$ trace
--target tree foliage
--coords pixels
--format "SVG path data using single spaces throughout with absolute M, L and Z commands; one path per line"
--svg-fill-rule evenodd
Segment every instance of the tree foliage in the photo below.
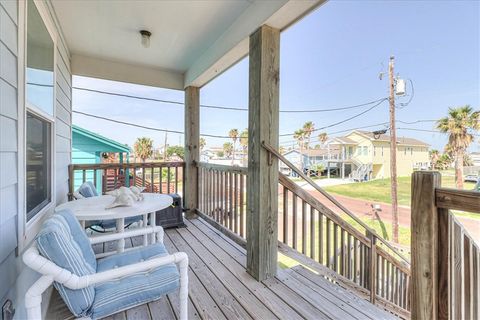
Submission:
M 455 176 L 457 188 L 463 189 L 463 171 L 464 157 L 467 149 L 474 140 L 473 132 L 480 130 L 480 111 L 475 111 L 468 105 L 455 108 L 449 108 L 448 115 L 437 122 L 437 129 L 444 133 L 448 134 L 448 148 L 451 152 L 454 158 L 455 164 Z
M 153 140 L 149 138 L 145 137 L 139 137 L 141 138 L 137 138 L 136 142 L 134 144 L 134 152 L 136 156 L 142 160 L 142 162 L 145 162 L 145 160 L 152 156 L 153 152 Z

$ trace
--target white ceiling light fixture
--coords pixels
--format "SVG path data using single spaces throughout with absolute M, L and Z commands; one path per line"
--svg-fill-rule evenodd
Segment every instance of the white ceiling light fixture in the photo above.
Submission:
M 140 30 L 141 38 L 141 42 L 143 47 L 148 48 L 150 47 L 150 42 L 151 32 L 146 30 Z

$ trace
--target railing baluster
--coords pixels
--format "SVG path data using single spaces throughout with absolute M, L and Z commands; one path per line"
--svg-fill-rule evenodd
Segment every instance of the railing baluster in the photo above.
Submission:
M 358 242 L 359 242 L 357 238 L 355 238 L 353 242 L 353 252 L 354 256 L 353 259 L 353 282 L 357 283 L 358 285 L 358 258 L 359 260 L 358 253 Z
M 338 266 L 339 266 L 338 261 L 339 254 L 338 249 L 338 225 L 335 223 L 333 223 L 333 270 L 338 273 L 339 273 Z
M 340 228 L 340 274 L 344 276 L 345 276 L 345 262 L 346 264 L 345 257 L 345 239 L 344 232 L 343 228 Z
M 179 194 L 178 193 L 178 167 L 175 167 L 175 193 Z
M 169 165 L 167 168 L 167 193 L 170 194 L 171 192 L 171 169 Z
M 350 280 L 352 280 L 352 237 L 348 232 L 347 235 L 347 264 L 348 262 L 347 269 L 347 278 Z
M 228 213 L 228 227 L 232 232 L 233 230 L 233 172 L 229 172 L 228 175 L 228 204 L 229 208 Z
M 146 175 L 145 168 L 146 170 L 145 166 L 143 166 L 141 167 L 142 173 L 142 187 L 145 187 Z
M 303 199 L 302 201 L 302 253 L 306 255 L 307 253 L 307 209 L 307 205 L 305 201 Z
M 86 181 L 86 170 L 83 170 L 82 175 L 82 183 L 85 183 Z
M 244 229 L 244 179 L 245 177 L 242 173 L 240 176 L 240 236 L 243 237 L 245 236 Z
M 323 214 L 319 211 L 318 220 L 319 220 L 318 227 L 318 232 L 319 238 L 318 242 L 319 246 L 319 257 L 318 261 L 321 262 L 319 263 L 325 265 L 324 260 L 324 250 L 325 246 L 324 241 L 324 218 Z
M 316 223 L 315 214 L 315 210 L 313 206 L 310 206 L 310 258 L 311 258 L 315 260 L 316 253 L 315 255 L 315 243 L 316 245 L 315 238 L 315 233 Z
M 283 243 L 284 243 L 288 245 L 288 190 L 284 185 L 283 190 Z
M 154 168 L 152 165 L 150 172 L 151 177 L 150 178 L 150 192 L 153 193 L 155 192 L 154 187 Z
M 162 194 L 163 192 L 163 175 L 164 169 L 163 171 L 163 166 L 160 166 L 159 171 L 159 193 Z
M 238 225 L 238 175 L 236 172 L 233 177 L 234 183 L 233 188 L 233 192 L 234 196 L 233 199 L 234 203 L 233 205 L 234 225 L 234 232 L 237 234 L 239 234 Z
M 331 251 L 331 235 L 330 237 L 331 231 L 331 222 L 329 218 L 326 218 L 326 266 L 331 269 L 332 268 Z
M 297 196 L 294 194 L 292 194 L 292 207 L 293 211 L 292 230 L 292 247 L 293 249 L 297 249 Z

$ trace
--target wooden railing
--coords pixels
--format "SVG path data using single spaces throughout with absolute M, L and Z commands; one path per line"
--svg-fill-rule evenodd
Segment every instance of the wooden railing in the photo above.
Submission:
M 97 188 L 103 194 L 108 191 L 124 186 L 133 186 L 144 187 L 147 192 L 162 193 L 176 193 L 183 194 L 184 162 L 155 162 L 151 163 L 114 163 L 92 164 L 69 164 L 69 199 L 72 199 L 73 192 L 85 181 L 91 181 Z
M 460 210 L 480 214 L 480 192 L 441 188 L 441 175 L 437 172 L 415 172 L 412 178 L 412 283 L 412 317 L 416 319 L 480 319 L 480 313 L 479 297 L 480 293 L 480 250 L 477 244 L 450 210 Z
M 378 304 L 395 314 L 406 318 L 410 317 L 410 269 L 409 260 L 402 255 L 395 247 L 381 237 L 372 229 L 329 194 L 321 188 L 277 151 L 268 145 L 264 145 L 265 149 L 294 171 L 327 201 L 332 202 L 339 211 L 335 212 L 307 191 L 280 173 L 280 181 L 283 202 L 279 206 L 279 240 L 330 269 L 340 276 L 332 280 L 341 280 L 341 285 L 345 285 L 369 296 L 370 302 Z M 361 227 L 356 228 L 342 218 L 338 213 L 347 215 Z
M 206 163 L 198 163 L 198 210 L 241 238 L 245 238 L 246 185 L 247 168 L 243 167 L 221 165 Z

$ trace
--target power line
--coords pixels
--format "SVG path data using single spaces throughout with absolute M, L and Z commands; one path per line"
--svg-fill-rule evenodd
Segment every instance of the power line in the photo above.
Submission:
M 372 110 L 383 102 L 389 99 L 387 98 L 382 98 L 378 103 L 367 109 L 355 115 L 341 121 L 336 122 L 336 123 L 312 130 L 311 132 L 314 132 L 322 130 L 336 126 L 344 123 L 354 119 L 361 116 L 366 113 Z M 293 133 L 289 134 L 283 134 L 279 135 L 280 137 L 287 136 L 292 136 L 295 134 Z
M 145 129 L 149 130 L 162 132 L 169 133 L 184 134 L 184 132 L 173 130 L 163 129 L 146 126 L 129 122 L 122 121 L 91 114 L 75 110 L 73 110 L 73 112 L 79 114 L 90 117 L 107 121 L 116 123 Z M 229 136 L 225 136 L 206 134 L 199 134 L 202 136 L 216 138 L 230 138 Z
M 183 102 L 171 100 L 145 97 L 134 95 L 124 94 L 92 89 L 80 87 L 71 87 L 73 89 L 107 95 L 116 96 L 134 99 L 141 100 L 172 104 L 184 106 Z M 386 98 L 382 98 L 371 101 L 359 104 L 341 107 L 334 107 L 315 109 L 293 110 L 295 109 L 280 110 L 280 113 L 314 113 L 327 112 L 347 110 L 367 106 L 381 101 Z M 234 107 L 222 106 L 216 105 L 200 104 L 200 108 L 207 108 L 224 110 L 239 111 L 248 111 L 248 108 Z

